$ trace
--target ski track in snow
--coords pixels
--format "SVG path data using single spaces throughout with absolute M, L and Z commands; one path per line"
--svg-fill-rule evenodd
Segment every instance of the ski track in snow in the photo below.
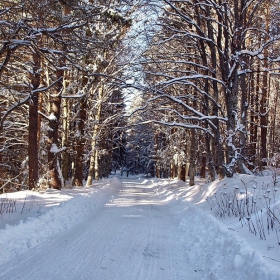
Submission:
M 123 186 L 119 186 L 119 191 L 104 204 L 99 206 L 97 210 L 82 217 L 81 221 L 70 227 L 58 232 L 40 244 L 30 248 L 0 266 L 0 279 L 45 280 L 68 279 L 79 280 L 83 279 L 104 280 L 203 280 L 235 280 L 242 279 L 251 280 L 280 279 L 280 274 L 267 265 L 256 252 L 247 245 L 245 241 L 240 240 L 213 217 L 187 202 L 177 201 L 172 193 L 168 196 L 157 192 L 161 187 L 151 181 L 139 180 L 135 177 L 122 179 Z

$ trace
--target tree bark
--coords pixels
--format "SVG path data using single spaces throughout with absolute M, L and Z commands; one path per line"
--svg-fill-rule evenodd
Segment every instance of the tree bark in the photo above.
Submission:
M 176 177 L 176 171 L 175 168 L 176 170 L 175 164 L 173 160 L 174 159 L 171 159 L 170 166 L 170 178 L 173 179 Z
M 190 176 L 189 182 L 189 186 L 194 186 L 195 182 L 195 164 L 196 152 L 195 134 L 195 130 L 191 130 L 190 133 L 190 157 L 189 174 L 189 178 Z
M 267 159 L 268 155 L 267 150 L 267 143 L 268 121 L 268 97 L 269 77 L 269 73 L 265 71 L 268 69 L 268 60 L 266 59 L 264 60 L 264 64 L 263 66 L 265 70 L 263 74 L 262 85 L 262 92 L 260 106 L 260 114 L 261 136 L 261 141 L 260 148 L 261 148 L 260 152 L 261 160 L 263 159 Z M 270 22 L 269 18 L 270 14 L 270 5 L 268 0 L 265 5 L 266 23 L 266 33 L 269 34 L 270 30 Z M 264 57 L 268 57 L 268 50 L 269 49 L 265 48 L 264 53 Z M 266 161 L 262 161 L 262 165 L 266 165 Z
M 79 108 L 79 115 L 78 132 L 78 136 L 76 140 L 76 145 L 75 149 L 76 151 L 74 181 L 73 180 L 74 186 L 83 186 L 83 167 L 84 147 L 85 141 L 84 137 L 85 129 L 86 114 L 87 102 L 86 98 L 82 98 L 80 101 Z
M 58 146 L 58 138 L 59 124 L 60 116 L 61 98 L 60 93 L 63 87 L 63 83 L 62 78 L 63 80 L 64 70 L 57 70 L 56 77 L 59 81 L 57 82 L 55 87 L 56 95 L 51 97 L 50 104 L 51 102 L 51 116 L 49 120 L 48 140 L 47 144 L 48 152 L 48 162 L 50 182 L 49 183 L 50 187 L 56 189 L 61 189 L 62 183 L 59 173 L 59 164 L 56 150 L 55 150 Z
M 204 179 L 206 178 L 206 157 L 204 156 L 203 155 L 201 161 L 200 176 L 203 180 Z
M 155 163 L 155 176 L 158 178 L 160 178 L 160 167 L 158 161 L 158 156 L 157 156 L 159 145 L 159 134 L 160 133 L 156 132 L 155 137 L 155 156 L 156 154 Z
M 68 148 L 69 144 L 69 113 L 70 115 L 69 108 L 69 102 L 72 102 L 67 99 L 63 99 L 62 102 L 62 106 L 63 118 L 62 125 L 63 129 L 62 136 L 62 147 L 66 147 L 66 149 Z M 61 159 L 62 159 L 61 164 L 62 174 L 64 181 L 67 181 L 69 179 L 70 159 L 69 151 L 65 150 L 63 152 L 62 150 Z
M 28 159 L 29 171 L 29 190 L 37 188 L 38 176 L 39 165 L 38 158 L 38 99 L 39 95 L 38 92 L 32 92 L 31 95 L 29 107 L 29 115 L 28 138 L 28 155 L 29 161 Z M 32 91 L 38 89 L 40 85 L 40 55 L 37 53 L 33 53 L 33 71 L 31 79 Z
M 98 137 L 101 113 L 101 101 L 100 103 L 99 101 L 98 106 L 96 111 L 94 128 L 93 130 L 91 144 L 91 154 L 90 159 L 89 170 L 88 174 L 87 181 L 86 185 L 89 186 L 92 184 L 93 179 L 97 180 L 99 179 L 98 168 L 98 138 L 97 140 Z M 99 91 L 99 97 L 101 98 L 101 94 Z M 100 91 L 101 89 L 98 90 Z
M 94 174 L 95 180 L 99 180 L 99 150 L 97 149 L 95 150 L 94 165 Z
M 254 165 L 256 164 L 257 146 L 257 126 L 259 122 L 258 119 L 259 110 L 258 101 L 259 81 L 259 71 L 257 71 L 257 76 L 255 77 L 256 76 L 252 73 L 251 75 L 250 88 L 250 105 L 251 109 L 250 116 L 250 145 L 250 160 L 253 164 Z
M 51 116 L 49 120 L 48 143 L 47 142 L 48 152 L 48 163 L 50 180 L 49 184 L 51 188 L 57 189 L 61 189 L 64 184 L 64 181 L 62 175 L 58 158 L 58 154 L 56 150 L 58 147 L 58 143 L 59 137 L 58 133 L 59 129 L 60 114 L 61 106 L 61 97 L 62 91 L 64 87 L 64 72 L 63 68 L 65 65 L 66 59 L 63 55 L 62 57 L 58 58 L 58 62 L 57 64 L 58 68 L 56 71 L 56 77 L 58 81 L 55 87 L 55 95 L 51 97 L 50 106 L 51 104 Z M 60 1 L 63 9 L 63 15 L 66 16 L 71 14 L 71 7 L 64 2 L 65 1 Z M 62 45 L 62 50 L 65 50 L 65 45 Z M 69 31 L 66 31 L 65 34 L 69 34 Z

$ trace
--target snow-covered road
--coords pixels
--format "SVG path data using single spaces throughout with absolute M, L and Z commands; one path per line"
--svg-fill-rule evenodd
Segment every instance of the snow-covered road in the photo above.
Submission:
M 89 216 L 75 227 L 56 236 L 50 241 L 44 243 L 40 246 L 34 248 L 12 260 L 1 267 L 0 279 L 24 279 L 28 280 L 49 279 L 70 279 L 123 280 L 172 279 L 176 280 L 185 279 L 202 279 L 201 274 L 188 264 L 188 256 L 182 243 L 184 232 L 178 228 L 178 224 L 171 214 L 168 204 L 162 201 L 156 193 L 154 185 L 138 184 L 136 179 L 128 179 L 123 181 L 123 186 L 119 191 L 118 195 L 102 207 L 93 216 Z
M 50 190 L 42 194 L 26 192 L 9 194 L 8 198 L 25 195 L 24 200 L 17 200 L 18 208 L 22 209 L 0 218 L 0 280 L 61 280 L 65 279 L 86 280 L 236 280 L 280 280 L 280 271 L 278 266 L 279 248 L 257 251 L 261 244 L 256 236 L 244 234 L 246 229 L 225 220 L 221 221 L 212 215 L 209 208 L 204 201 L 211 188 L 224 187 L 227 181 L 214 183 L 202 188 L 198 186 L 191 188 L 182 182 L 140 177 L 119 178 L 115 176 L 108 180 L 98 182 L 90 188 L 84 188 L 54 192 Z M 247 240 L 241 237 L 249 235 Z

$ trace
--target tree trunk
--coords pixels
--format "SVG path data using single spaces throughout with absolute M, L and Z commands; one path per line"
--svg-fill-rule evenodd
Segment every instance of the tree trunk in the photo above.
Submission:
M 76 148 L 75 146 L 76 154 L 75 168 L 74 179 L 74 186 L 82 186 L 83 184 L 83 167 L 84 147 L 85 142 L 84 135 L 86 116 L 86 108 L 87 102 L 86 98 L 82 98 L 80 101 L 79 111 L 80 117 L 79 115 L 78 132 L 78 137 L 76 140 Z
M 260 117 L 261 133 L 260 156 L 261 160 L 263 159 L 267 159 L 268 154 L 267 153 L 267 137 L 268 117 L 268 74 L 264 73 L 263 78 L 263 83 L 261 99 L 260 106 Z M 266 166 L 266 161 L 262 161 L 264 166 L 265 164 Z
M 61 164 L 62 174 L 64 181 L 67 181 L 69 178 L 70 160 L 70 156 L 67 150 L 68 147 L 69 145 L 69 119 L 70 115 L 69 108 L 69 102 L 72 102 L 68 99 L 63 99 L 62 102 L 62 106 L 63 118 L 62 125 L 63 129 L 62 134 L 62 147 L 64 147 L 67 149 L 66 150 L 62 151 L 61 158 L 62 159 Z
M 257 71 L 256 78 L 254 74 L 251 74 L 250 89 L 250 105 L 251 109 L 250 118 L 250 159 L 254 166 L 256 164 L 257 146 L 257 137 L 258 127 L 259 119 L 258 121 L 259 111 L 259 101 L 258 99 L 260 74 L 259 73 L 259 65 L 257 69 Z
M 99 180 L 100 176 L 99 178 L 99 150 L 97 149 L 95 150 L 95 154 L 94 169 L 94 174 L 95 180 Z
M 277 129 L 276 125 L 277 113 L 278 104 L 279 94 L 280 87 L 279 86 L 279 82 L 277 81 L 275 81 L 276 85 L 275 84 L 274 98 L 273 111 L 271 121 L 271 135 L 270 139 L 271 143 L 271 154 L 274 155 L 277 146 L 276 141 Z
M 39 96 L 38 92 L 32 92 L 29 107 L 29 115 L 28 138 L 28 154 L 29 162 L 28 160 L 29 170 L 29 190 L 37 188 L 38 174 L 39 165 L 38 158 L 38 103 L 38 96 Z M 40 65 L 40 55 L 34 52 L 33 57 L 33 63 L 34 63 L 32 76 L 31 79 L 32 87 L 32 91 L 38 89 L 40 85 L 40 71 L 39 73 Z
M 59 173 L 59 165 L 56 148 L 58 147 L 58 132 L 59 128 L 60 112 L 61 100 L 60 93 L 63 87 L 63 82 L 62 80 L 64 72 L 63 70 L 57 70 L 57 79 L 61 79 L 57 83 L 55 88 L 56 92 L 55 96 L 51 97 L 51 116 L 49 120 L 48 141 L 47 145 L 48 149 L 48 162 L 50 181 L 50 187 L 56 189 L 61 189 L 62 183 Z
M 37 139 L 38 151 L 40 147 L 41 132 L 41 129 L 42 117 L 39 113 L 38 115 L 38 124 Z M 43 94 L 44 93 L 40 92 L 38 94 L 38 112 L 42 112 L 43 106 Z
M 196 155 L 195 138 L 195 130 L 192 129 L 190 132 L 190 159 L 189 172 L 190 182 L 189 180 L 189 185 L 192 186 L 195 184 L 195 161 Z
M 160 178 L 160 167 L 158 161 L 157 152 L 158 154 L 159 140 L 159 135 L 157 132 L 155 135 L 155 156 L 156 154 L 155 163 L 155 176 L 158 178 Z
M 49 184 L 51 188 L 57 189 L 61 189 L 64 184 L 64 182 L 60 168 L 60 164 L 59 163 L 57 150 L 58 146 L 58 140 L 59 136 L 58 136 L 60 116 L 61 102 L 61 95 L 64 85 L 64 72 L 63 68 L 65 65 L 65 57 L 60 57 L 57 64 L 58 68 L 56 71 L 56 77 L 58 81 L 55 87 L 55 95 L 50 97 L 51 98 L 50 102 L 51 108 L 50 107 L 51 116 L 49 119 L 48 144 L 47 142 L 48 154 L 48 163 L 50 180 Z M 71 7 L 67 5 L 63 0 L 61 2 L 63 9 L 63 15 L 66 16 L 71 14 Z M 65 46 L 61 47 L 64 51 Z M 69 31 L 66 32 L 69 33 Z
M 267 142 L 268 112 L 269 109 L 268 104 L 268 97 L 269 77 L 269 73 L 265 71 L 263 74 L 262 85 L 262 92 L 260 106 L 260 114 L 261 136 L 261 143 L 260 147 L 261 147 L 260 153 L 261 159 L 267 159 L 268 155 L 267 150 Z M 266 8 L 265 12 L 266 16 L 266 33 L 269 34 L 270 30 L 270 5 L 268 0 L 266 3 Z M 264 61 L 264 66 L 263 64 L 264 69 L 268 69 L 268 61 L 266 58 Z M 268 58 L 268 50 L 266 47 L 264 50 L 264 57 Z M 262 161 L 263 165 L 266 165 L 266 161 Z
M 178 179 L 184 181 L 185 183 L 186 179 L 186 168 L 185 164 L 179 167 L 181 168 L 178 168 Z
M 92 182 L 93 179 L 98 180 L 99 176 L 98 171 L 98 143 L 97 139 L 98 137 L 101 113 L 101 102 L 99 102 L 98 105 L 98 107 L 96 111 L 94 128 L 93 131 L 91 143 L 91 154 L 90 159 L 89 170 L 88 174 L 87 181 L 86 185 L 89 186 L 93 183 Z
M 240 77 L 240 83 L 241 101 L 240 108 L 241 106 L 240 117 L 240 122 L 241 126 L 239 130 L 239 145 L 240 155 L 237 164 L 237 171 L 242 174 L 246 174 L 246 171 L 244 167 L 246 161 L 243 160 L 247 158 L 247 121 L 246 123 L 247 117 L 248 101 L 247 97 L 248 87 L 247 89 L 246 76 L 244 72 Z M 242 70 L 245 71 L 244 67 L 242 64 Z M 246 59 L 246 64 L 248 64 L 248 59 Z M 245 46 L 242 47 L 245 48 Z
M 206 178 L 206 157 L 204 156 L 203 155 L 201 161 L 200 176 L 203 180 L 204 179 Z
M 170 178 L 173 179 L 176 177 L 175 162 L 174 164 L 173 158 L 170 163 Z
M 212 182 L 215 180 L 215 168 L 213 160 L 213 152 L 211 150 L 210 135 L 208 134 L 206 135 L 205 136 L 205 141 L 207 157 L 208 167 L 208 171 L 210 178 Z

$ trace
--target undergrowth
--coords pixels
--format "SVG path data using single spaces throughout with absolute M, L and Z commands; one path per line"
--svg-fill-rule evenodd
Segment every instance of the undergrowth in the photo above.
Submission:
M 0 198 L 0 220 L 8 215 L 8 218 L 11 218 L 11 215 L 19 210 L 21 215 L 25 213 L 30 212 L 34 207 L 39 206 L 38 202 L 35 201 L 35 196 L 30 196 L 32 197 L 26 197 L 22 199 L 11 198 L 3 197 L 5 198 Z M 19 209 L 17 209 L 17 205 Z
M 258 186 L 256 181 L 252 181 L 248 184 L 246 184 L 241 180 L 243 187 L 234 186 L 229 188 L 224 186 L 224 190 L 220 192 L 208 197 L 207 201 L 217 217 L 221 218 L 232 217 L 236 217 L 243 226 L 247 226 L 250 232 L 255 235 L 259 235 L 260 238 L 266 240 L 267 236 L 273 232 L 274 232 L 277 239 L 278 245 L 280 245 L 279 235 L 280 231 L 280 209 L 276 202 L 276 195 L 278 191 L 278 187 L 274 184 L 264 184 Z

